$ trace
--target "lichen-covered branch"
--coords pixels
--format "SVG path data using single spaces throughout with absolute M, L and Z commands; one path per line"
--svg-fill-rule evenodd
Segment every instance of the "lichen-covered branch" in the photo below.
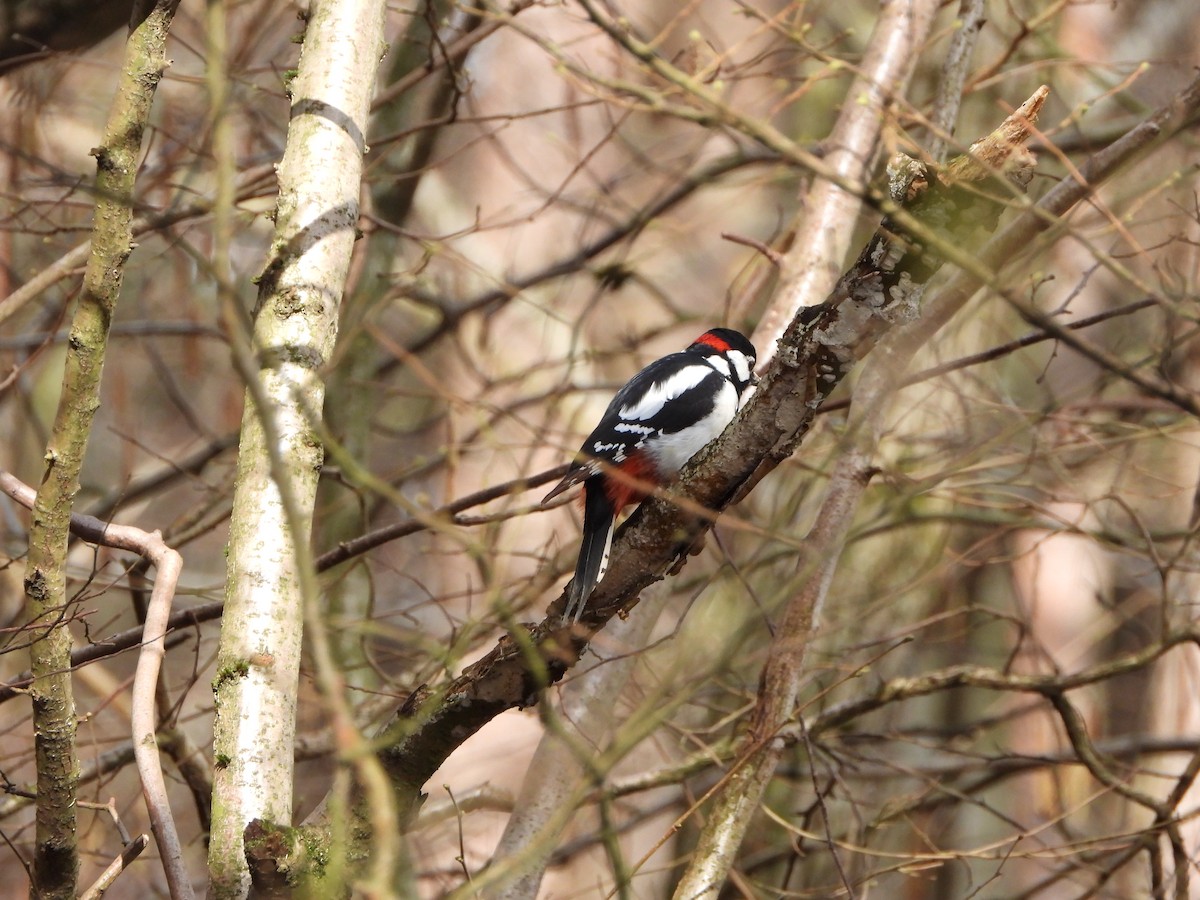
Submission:
M 179 0 L 163 0 L 150 6 L 130 31 L 123 68 L 101 144 L 91 152 L 97 158 L 96 205 L 91 247 L 78 307 L 73 318 L 64 369 L 63 388 L 45 455 L 45 467 L 32 513 L 25 585 L 30 625 L 38 639 L 31 644 L 31 683 L 38 779 L 34 864 L 35 894 L 42 897 L 75 897 L 78 872 L 76 790 L 79 769 L 75 745 L 76 721 L 70 674 L 71 637 L 64 624 L 68 606 L 65 569 L 71 513 L 99 396 L 108 333 L 121 288 L 125 262 L 130 253 L 133 193 L 141 144 L 155 90 L 167 63 L 165 52 L 167 33 Z

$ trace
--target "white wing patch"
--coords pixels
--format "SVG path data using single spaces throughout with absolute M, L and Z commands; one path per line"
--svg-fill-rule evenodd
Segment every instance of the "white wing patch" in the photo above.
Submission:
M 613 428 L 614 431 L 626 433 L 631 433 L 645 436 L 652 433 L 656 430 L 654 427 L 638 423 L 626 422 L 618 422 Z
M 749 384 L 751 375 L 751 368 L 749 360 L 743 352 L 732 349 L 726 352 L 726 356 L 733 367 L 737 377 L 737 381 L 742 385 Z
M 666 403 L 699 384 L 702 380 L 710 375 L 712 367 L 698 362 L 687 366 L 673 373 L 663 381 L 655 383 L 634 403 L 627 405 L 619 410 L 618 414 L 621 419 L 636 421 L 650 419 L 662 410 Z
M 614 462 L 621 463 L 626 457 L 626 444 L 622 442 L 614 442 L 610 443 L 599 441 L 595 441 L 592 447 L 592 455 L 597 457 L 608 458 Z M 588 464 L 588 468 L 594 473 L 601 471 L 601 466 L 593 462 Z

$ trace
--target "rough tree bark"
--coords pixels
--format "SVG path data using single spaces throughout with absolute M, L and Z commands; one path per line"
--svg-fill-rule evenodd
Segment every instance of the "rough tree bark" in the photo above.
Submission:
M 46 464 L 31 517 L 30 544 L 25 583 L 30 624 L 37 638 L 31 645 L 32 697 L 38 779 L 33 893 L 42 897 L 75 897 L 79 862 L 77 851 L 76 788 L 79 771 L 75 744 L 76 722 L 70 672 L 71 637 L 65 623 L 69 619 L 65 570 L 72 505 L 79 490 L 79 476 L 99 398 L 108 333 L 120 291 L 125 262 L 132 250 L 132 200 L 142 138 L 156 88 L 166 66 L 165 39 L 179 0 L 139 4 L 133 18 L 124 64 L 101 145 L 91 152 L 97 158 L 96 203 L 92 240 L 80 301 L 73 319 L 64 368 L 63 387 L 45 457 Z
M 217 706 L 214 741 L 217 766 L 210 851 L 211 897 L 242 897 L 250 890 L 250 877 L 244 856 L 243 831 L 253 819 L 291 822 L 296 692 L 305 612 L 315 610 L 316 585 L 308 544 L 317 479 L 323 454 L 313 421 L 322 407 L 324 372 L 336 335 L 339 306 L 356 236 L 365 129 L 376 72 L 382 53 L 385 4 L 380 0 L 332 0 L 312 4 L 293 92 L 287 146 L 280 166 L 275 238 L 260 284 L 253 336 L 253 360 L 243 354 L 237 361 L 248 384 L 230 535 L 226 604 L 214 688 Z M 333 707 L 338 708 L 338 686 L 322 682 Z M 226 317 L 235 331 L 239 315 L 227 305 Z M 321 673 L 333 669 L 317 652 Z M 315 650 L 321 650 L 321 634 L 311 634 Z

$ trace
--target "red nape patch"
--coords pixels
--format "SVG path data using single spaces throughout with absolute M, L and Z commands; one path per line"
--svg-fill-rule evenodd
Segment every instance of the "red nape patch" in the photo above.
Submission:
M 710 331 L 705 333 L 698 338 L 695 343 L 707 345 L 715 350 L 719 353 L 723 353 L 731 349 L 731 345 L 726 341 L 717 335 Z
M 636 451 L 606 474 L 605 483 L 606 493 L 615 511 L 619 511 L 629 504 L 638 502 L 647 496 L 648 491 L 635 482 L 650 482 L 656 484 L 660 482 L 653 463 L 647 454 Z

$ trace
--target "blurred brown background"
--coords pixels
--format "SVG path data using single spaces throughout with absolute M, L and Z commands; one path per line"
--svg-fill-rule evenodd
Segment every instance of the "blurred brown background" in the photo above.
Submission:
M 775 278 L 760 252 L 723 236 L 785 243 L 808 174 L 785 167 L 734 129 L 712 125 L 698 102 L 643 69 L 568 3 L 471 18 L 452 6 L 392 11 L 364 190 L 364 218 L 325 409 L 333 437 L 317 511 L 316 552 L 404 517 L 382 494 L 355 488 L 338 459 L 354 459 L 412 502 L 437 508 L 471 492 L 566 462 L 615 389 L 642 365 L 717 323 L 753 330 Z M 1012 672 L 1069 672 L 1154 645 L 1165 629 L 1194 617 L 1193 499 L 1200 470 L 1200 433 L 1185 415 L 1052 341 L 917 382 L 897 395 L 877 456 L 882 467 L 829 597 L 805 716 L 870 691 L 878 681 L 970 662 Z M 828 896 L 837 884 L 813 791 L 819 783 L 845 865 L 887 897 L 1148 897 L 1146 860 L 1120 861 L 1148 813 L 1089 777 L 1044 706 L 1010 691 L 945 690 L 868 715 L 820 738 L 812 761 L 799 745 L 743 851 L 742 880 L 728 896 Z M 78 509 L 163 533 L 185 556 L 181 606 L 221 599 L 236 435 L 243 395 L 217 311 L 208 210 L 214 187 L 202 9 L 185 2 L 172 35 L 173 64 L 159 90 L 137 196 L 147 224 L 127 270 Z M 597 659 L 638 651 L 609 740 L 631 744 L 606 784 L 667 767 L 729 739 L 753 696 L 779 590 L 840 443 L 837 412 L 720 527 L 704 554 L 655 590 L 671 595 L 648 650 L 597 638 Z M 493 644 L 502 616 L 538 620 L 573 564 L 579 529 L 575 507 L 535 512 L 539 491 L 524 491 L 467 512 L 479 519 L 396 540 L 323 576 L 341 660 L 366 709 L 384 713 L 419 684 L 456 671 Z M 967 142 L 987 132 L 1040 83 L 1051 85 L 1034 196 L 1183 88 L 1200 59 L 1200 7 L 1158 0 L 1114 4 L 990 0 L 955 137 Z M 1075 213 L 1013 286 L 1065 324 L 1148 297 L 1154 305 L 1084 332 L 1126 365 L 1195 388 L 1200 225 L 1194 128 L 1129 168 Z M 96 19 L 38 31 L 18 2 L 3 11 L 29 39 L 3 43 L 0 85 L 0 297 L 21 290 L 89 236 L 93 159 L 121 59 L 120 4 L 95 4 Z M 622 12 L 668 56 L 739 109 L 814 147 L 829 132 L 877 10 L 875 2 L 702 3 L 631 3 Z M 263 263 L 289 106 L 285 91 L 301 25 L 292 2 L 229 2 L 229 113 L 235 122 L 238 211 L 232 278 L 249 310 Z M 1200 751 L 1196 649 L 1183 647 L 1071 695 L 1124 780 L 1154 794 Z M 488 786 L 481 809 L 435 822 L 412 838 L 424 893 L 438 897 L 488 861 L 542 725 L 532 712 L 505 714 L 469 742 L 430 784 L 430 807 Z M 77 261 L 0 324 L 0 465 L 35 483 L 59 389 L 65 326 L 82 269 Z M 128 753 L 128 653 L 77 672 L 87 799 L 115 803 L 131 831 L 147 827 Z M 666 896 L 677 859 L 670 826 L 720 774 L 699 766 L 612 801 L 635 897 Z M 81 646 L 134 624 L 126 555 L 78 544 L 70 560 L 77 638 Z M 169 654 L 168 694 L 181 727 L 204 753 L 210 741 L 216 620 L 186 632 Z M 914 371 L 1004 345 L 1032 329 L 985 291 L 927 347 Z M 613 871 L 589 807 L 564 839 L 541 896 L 606 897 Z M 0 500 L 0 605 L 7 628 L 0 674 L 6 681 L 27 667 L 20 624 L 26 512 Z M 886 128 L 895 146 L 916 153 L 957 10 L 945 8 L 911 91 Z M 322 708 L 307 685 L 296 810 L 303 817 L 324 795 L 330 772 Z M 28 703 L 18 695 L 0 707 L 0 773 L 15 786 L 33 781 Z M 16 856 L 31 842 L 31 806 L 14 794 L 0 801 L 3 879 L 17 894 L 26 877 Z M 194 872 L 204 870 L 200 816 L 178 779 L 176 809 Z M 107 815 L 85 811 L 83 845 L 100 868 L 118 847 Z M 144 860 L 122 879 L 115 895 L 163 891 L 159 869 Z M 634 725 L 666 696 L 676 705 L 651 729 Z

